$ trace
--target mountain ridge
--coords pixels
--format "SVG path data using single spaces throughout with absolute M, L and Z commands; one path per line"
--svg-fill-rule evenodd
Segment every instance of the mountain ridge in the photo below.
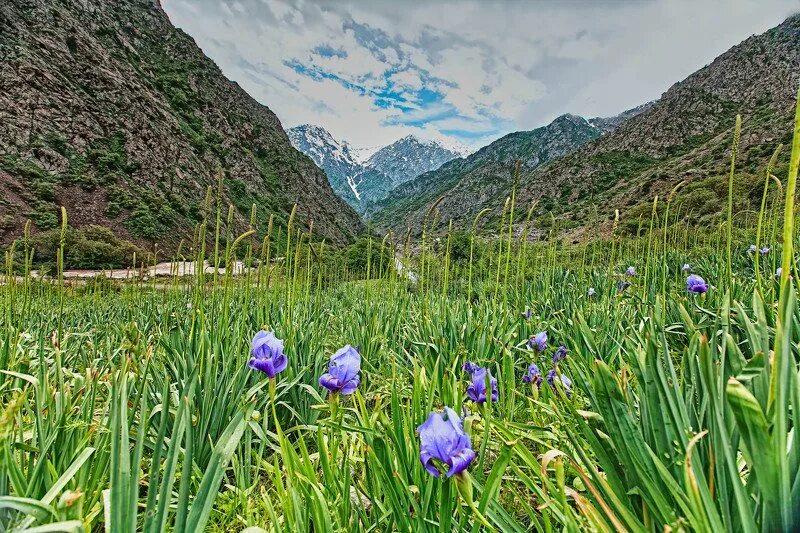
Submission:
M 366 216 L 381 229 L 391 228 L 396 232 L 405 229 L 391 221 L 401 218 L 401 214 L 410 212 L 414 222 L 420 222 L 425 213 L 418 207 L 422 203 L 429 205 L 441 196 L 461 190 L 465 192 L 461 200 L 467 202 L 474 202 L 476 198 L 468 196 L 469 191 L 479 188 L 481 197 L 494 194 L 510 180 L 514 162 L 519 159 L 524 167 L 533 169 L 555 157 L 563 155 L 583 144 L 601 136 L 610 130 L 612 121 L 604 128 L 596 127 L 588 120 L 577 115 L 566 113 L 558 117 L 548 124 L 532 130 L 513 132 L 506 135 L 462 159 L 454 160 L 431 172 L 424 174 L 392 191 L 387 198 L 373 203 L 365 209 Z M 492 175 L 489 170 L 498 171 Z
M 634 220 L 646 211 L 656 194 L 663 199 L 681 180 L 688 183 L 677 195 L 697 209 L 686 216 L 690 221 L 708 223 L 710 216 L 721 211 L 722 191 L 718 183 L 726 171 L 735 114 L 742 113 L 743 123 L 739 168 L 745 176 L 753 175 L 764 165 L 779 142 L 789 140 L 800 66 L 800 15 L 793 15 L 772 30 L 749 38 L 717 57 L 713 62 L 670 87 L 658 100 L 642 106 L 638 113 L 623 118 L 612 130 L 537 166 L 523 165 L 517 189 L 518 204 L 523 211 L 535 205 L 533 225 L 539 230 L 549 227 L 552 214 L 563 233 L 578 235 L 587 230 L 609 232 L 617 209 L 625 220 Z M 478 211 L 490 209 L 484 220 L 490 227 L 500 219 L 503 205 L 511 191 L 513 163 L 509 158 L 495 157 L 483 164 L 464 168 L 443 167 L 395 190 L 391 196 L 366 210 L 374 226 L 397 233 L 409 228 L 418 233 L 428 211 L 437 200 L 440 221 L 453 220 L 456 227 L 469 227 Z M 415 200 L 403 200 L 415 186 L 423 197 Z M 746 198 L 752 180 L 742 177 L 740 186 Z M 447 186 L 422 186 L 439 182 Z M 741 203 L 742 211 L 751 207 Z M 531 156 L 523 150 L 522 158 Z
M 334 191 L 353 207 L 360 211 L 364 205 L 382 198 L 393 188 L 452 159 L 459 157 L 459 153 L 444 147 L 439 141 L 422 139 L 416 135 L 410 134 L 372 152 L 366 159 L 360 151 L 345 140 L 335 139 L 331 133 L 319 125 L 304 124 L 287 129 L 287 133 L 295 148 L 306 154 L 325 171 Z
M 35 232 L 55 227 L 59 224 L 58 206 L 65 205 L 70 225 L 77 227 L 100 224 L 137 243 L 174 251 L 181 240 L 191 240 L 202 217 L 204 197 L 221 183 L 221 210 L 233 205 L 233 234 L 248 229 L 251 205 L 256 204 L 258 233 L 263 234 L 271 214 L 276 226 L 285 226 L 293 205 L 297 204 L 296 223 L 335 244 L 347 244 L 365 229 L 357 214 L 334 194 L 323 174 L 308 157 L 293 149 L 276 115 L 224 76 L 215 63 L 204 55 L 191 37 L 174 27 L 158 1 L 134 0 L 113 3 L 71 0 L 57 3 L 34 0 L 0 5 L 0 39 L 7 60 L 0 62 L 0 171 L 0 239 L 6 243 L 20 235 L 25 219 L 32 219 Z

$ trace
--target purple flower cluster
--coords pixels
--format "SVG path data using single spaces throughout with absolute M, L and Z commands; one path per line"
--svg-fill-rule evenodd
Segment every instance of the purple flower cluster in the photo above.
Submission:
M 549 371 L 547 376 L 547 380 L 551 387 L 555 390 L 554 384 L 552 376 L 555 376 L 559 363 L 565 360 L 568 354 L 568 349 L 562 344 L 552 353 L 552 361 L 554 369 Z M 529 384 L 533 384 L 540 388 L 543 381 L 542 373 L 536 363 L 531 363 L 522 379 L 523 383 Z M 544 353 L 547 349 L 547 341 L 548 339 L 546 331 L 541 331 L 529 339 L 527 344 L 529 348 L 540 354 Z M 572 387 L 571 382 L 567 377 L 562 375 L 561 382 L 563 387 L 569 396 Z M 594 293 L 594 289 L 590 289 L 589 296 L 591 297 Z
M 319 378 L 319 384 L 335 394 L 350 395 L 356 390 L 360 382 L 360 372 L 361 358 L 359 349 L 347 345 L 334 353 L 330 360 L 328 371 Z M 251 358 L 248 363 L 248 367 L 264 372 L 271 380 L 288 367 L 288 359 L 284 352 L 284 341 L 276 337 L 274 332 L 261 330 L 255 335 L 251 344 Z

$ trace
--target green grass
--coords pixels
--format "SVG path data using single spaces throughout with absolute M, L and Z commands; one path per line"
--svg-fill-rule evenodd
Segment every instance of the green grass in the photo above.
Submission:
M 765 193 L 759 217 L 735 217 L 732 201 L 719 230 L 699 232 L 685 226 L 671 196 L 642 215 L 640 235 L 566 246 L 553 238 L 531 245 L 509 228 L 525 217 L 510 199 L 500 222 L 500 239 L 488 242 L 457 230 L 432 243 L 429 231 L 413 246 L 398 246 L 397 254 L 416 274 L 416 283 L 391 268 L 387 241 L 364 238 L 344 256 L 327 251 L 288 221 L 280 230 L 270 224 L 263 243 L 225 233 L 224 213 L 207 213 L 191 246 L 193 257 L 229 266 L 236 258 L 254 266 L 246 275 L 214 274 L 84 286 L 38 281 L 26 275 L 3 284 L 0 331 L 0 523 L 12 530 L 196 531 L 480 531 L 627 530 L 765 531 L 790 529 L 800 518 L 800 441 L 793 436 L 800 422 L 798 370 L 800 312 L 796 303 L 794 194 L 800 149 L 798 130 L 780 197 Z M 465 411 L 465 426 L 477 456 L 462 479 L 433 478 L 420 464 L 417 428 L 431 412 L 448 406 Z M 352 397 L 329 397 L 318 383 L 331 354 L 345 344 L 361 347 L 361 383 Z M 289 367 L 273 381 L 247 367 L 251 336 L 264 327 L 284 340 Z M 554 349 L 563 344 L 570 352 L 556 370 L 572 380 L 572 392 L 523 384 L 521 379 L 531 361 L 547 373 Z M 465 360 L 487 367 L 498 382 L 499 400 L 478 407 L 466 398 Z M 704 296 L 686 293 L 684 262 L 711 285 Z M 27 237 L 7 252 L 7 269 L 22 261 L 27 272 L 31 251 Z M 548 331 L 551 347 L 541 355 L 527 348 L 527 339 L 542 329 Z M 772 252 L 757 260 L 745 250 L 751 242 L 772 245 Z M 57 273 L 63 267 L 68 237 L 66 220 L 60 234 Z M 616 289 L 628 264 L 639 272 L 622 293 Z

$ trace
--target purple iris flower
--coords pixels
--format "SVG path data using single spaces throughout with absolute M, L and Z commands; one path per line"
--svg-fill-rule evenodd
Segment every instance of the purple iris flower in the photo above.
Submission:
M 765 256 L 770 252 L 771 248 L 769 246 L 765 246 L 760 249 L 761 256 Z
M 463 365 L 463 370 L 468 373 L 472 374 L 480 368 L 478 365 L 473 363 L 469 361 L 466 361 Z
M 595 296 L 596 292 L 594 288 L 592 287 L 590 287 L 587 292 L 587 296 L 590 298 L 594 296 Z
M 637 275 L 634 267 L 632 266 L 628 266 L 625 272 L 625 275 L 632 277 Z
M 690 269 L 690 265 L 687 263 L 686 263 L 681 267 L 682 272 L 688 272 Z
M 698 294 L 702 294 L 708 291 L 708 286 L 704 279 L 700 275 L 692 274 L 687 277 L 686 283 L 687 285 L 687 291 L 693 293 Z
M 631 286 L 631 283 L 627 281 L 620 280 L 617 285 L 617 289 L 619 293 L 620 293 L 624 292 L 627 288 Z
M 445 413 L 431 412 L 427 420 L 417 428 L 420 438 L 420 460 L 425 469 L 435 477 L 441 476 L 436 464 L 438 462 L 449 467 L 445 475 L 449 478 L 466 470 L 476 456 L 471 447 L 470 437 L 463 430 L 461 419 L 453 409 L 445 406 Z
M 748 248 L 748 253 L 754 254 L 757 250 L 757 248 L 755 244 L 751 244 Z
M 548 341 L 546 330 L 538 333 L 534 336 L 529 339 L 528 343 L 528 347 L 537 351 L 538 352 L 544 352 L 547 348 L 547 339 Z
M 253 337 L 251 348 L 251 358 L 248 364 L 249 367 L 265 373 L 270 379 L 275 377 L 279 373 L 286 369 L 288 364 L 288 360 L 283 350 L 284 341 L 276 337 L 273 332 L 261 330 Z
M 527 308 L 525 312 L 522 314 L 525 319 L 528 320 L 531 318 L 532 314 L 532 310 L 529 308 Z
M 568 398 L 571 397 L 572 383 L 570 379 L 563 374 L 560 374 L 560 378 L 561 384 Z M 559 376 L 553 368 L 547 373 L 546 379 L 551 388 L 555 391 L 557 391 L 556 386 L 556 380 Z
M 535 363 L 531 363 L 526 373 L 521 380 L 525 383 L 532 383 L 537 385 L 537 387 L 540 387 L 542 382 L 542 376 L 538 367 Z
M 487 399 L 486 378 L 488 373 L 491 389 L 491 398 L 492 402 L 498 401 L 497 379 L 491 376 L 487 368 L 479 368 L 472 373 L 471 381 L 467 388 L 467 396 L 476 403 L 484 403 Z
M 360 372 L 361 357 L 359 351 L 348 344 L 335 353 L 330 360 L 328 373 L 321 376 L 319 380 L 320 385 L 324 387 L 333 393 L 340 393 L 343 395 L 350 395 L 355 391 L 360 382 L 359 372 Z
M 554 353 L 552 357 L 553 363 L 557 364 L 566 358 L 568 352 L 566 347 L 562 344 Z

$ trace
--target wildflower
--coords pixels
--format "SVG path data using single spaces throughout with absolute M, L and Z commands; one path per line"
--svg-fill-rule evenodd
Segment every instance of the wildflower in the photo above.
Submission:
M 628 266 L 625 272 L 625 275 L 632 277 L 637 275 L 637 274 L 634 267 L 632 266 Z
M 690 265 L 687 263 L 686 263 L 682 266 L 681 271 L 684 272 L 688 272 L 690 269 Z
M 687 287 L 687 291 L 692 293 L 701 294 L 705 293 L 708 289 L 708 285 L 702 277 L 698 275 L 693 274 L 688 276 L 686 281 Z
M 528 347 L 537 351 L 538 352 L 544 352 L 547 348 L 547 335 L 546 331 L 541 331 L 534 336 L 529 339 L 528 343 Z
M 288 364 L 288 360 L 283 350 L 284 341 L 276 337 L 273 332 L 261 330 L 253 337 L 251 348 L 251 358 L 248 364 L 249 367 L 263 372 L 271 379 L 284 370 L 285 370 Z
M 487 368 L 479 368 L 472 373 L 471 381 L 467 388 L 467 396 L 476 403 L 485 403 L 487 399 L 486 378 L 488 374 L 491 390 L 491 401 L 495 403 L 498 399 L 497 379 L 491 376 Z
M 555 370 L 551 369 L 548 373 L 546 378 L 548 383 L 553 390 L 556 391 L 558 390 L 556 384 L 556 379 L 560 376 L 561 385 L 566 393 L 567 397 L 571 397 L 572 383 L 570 379 L 566 376 L 562 374 L 557 374 Z
M 771 248 L 769 246 L 765 246 L 760 249 L 761 256 L 765 256 L 770 252 Z
M 753 254 L 757 252 L 757 248 L 755 244 L 751 244 L 748 248 L 747 252 Z
M 631 283 L 627 281 L 620 280 L 617 285 L 617 289 L 619 293 L 625 292 L 623 291 L 632 285 L 631 284 Z
M 440 471 L 436 463 L 447 466 L 446 476 L 449 478 L 464 471 L 476 457 L 476 453 L 472 450 L 469 436 L 464 432 L 461 420 L 453 409 L 445 406 L 445 414 L 431 412 L 427 420 L 417 428 L 420 438 L 420 460 L 425 469 L 435 477 L 440 477 Z
M 553 363 L 556 364 L 566 358 L 568 352 L 566 347 L 562 344 L 554 353 L 552 357 Z
M 781 278 L 782 274 L 782 267 L 778 267 L 775 274 L 776 278 Z
M 521 380 L 525 383 L 536 384 L 538 388 L 541 386 L 542 378 L 540 371 L 538 367 L 535 363 L 531 363 L 526 373 Z
M 361 358 L 359 351 L 348 344 L 335 353 L 330 360 L 328 373 L 321 376 L 319 380 L 320 385 L 326 388 L 333 393 L 340 393 L 344 395 L 352 394 L 356 389 L 360 382 L 360 377 L 359 377 Z
M 468 373 L 472 374 L 480 368 L 479 366 L 469 361 L 466 361 L 463 365 L 463 370 Z
M 526 319 L 524 320 L 528 320 L 531 318 L 532 314 L 532 310 L 529 308 L 525 309 L 527 310 L 521 315 Z
M 594 297 L 596 293 L 595 289 L 592 287 L 590 287 L 587 292 L 587 296 L 590 298 Z

